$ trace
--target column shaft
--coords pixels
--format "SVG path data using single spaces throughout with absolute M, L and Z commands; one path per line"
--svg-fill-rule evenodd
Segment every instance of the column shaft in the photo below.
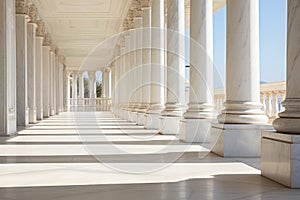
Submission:
M 184 1 L 180 0 L 175 0 L 171 1 L 168 1 L 167 6 L 168 13 L 167 18 L 168 21 L 167 26 L 168 30 L 167 35 L 167 89 L 167 102 L 165 106 L 165 109 L 162 114 L 165 116 L 182 116 L 185 103 L 185 40 L 185 31 L 184 20 L 185 22 L 184 13 Z
M 35 23 L 29 22 L 27 26 L 28 30 L 27 37 L 27 67 L 28 67 L 27 71 L 28 97 L 29 117 L 29 123 L 36 123 L 37 121 L 36 106 L 36 62 L 35 58 L 36 54 L 36 27 L 37 27 Z
M 77 94 L 78 87 L 77 89 L 78 81 L 78 75 L 75 73 L 73 73 L 72 76 L 72 99 L 74 100 L 78 99 L 78 92 Z
M 43 58 L 42 54 L 43 50 L 42 43 L 43 45 L 43 37 L 37 37 L 36 40 L 36 98 L 37 116 L 37 120 L 42 120 L 43 118 Z
M 55 107 L 56 102 L 55 95 L 55 82 L 54 78 L 55 70 L 55 48 L 54 50 L 52 46 L 52 48 L 50 52 L 50 72 L 49 76 L 50 80 L 50 107 L 51 113 L 50 111 L 51 116 L 54 116 L 56 112 L 55 111 L 56 105 Z
M 247 0 L 235 1 L 227 0 L 227 46 L 226 95 L 225 109 L 223 110 L 221 115 L 219 115 L 218 119 L 220 123 L 233 124 L 231 123 L 240 124 L 253 124 L 266 123 L 268 119 L 261 110 L 262 106 L 260 102 L 260 78 L 259 43 L 259 0 Z
M 280 118 L 274 121 L 273 125 L 275 129 L 279 132 L 284 133 L 300 133 L 300 88 L 299 84 L 300 66 L 300 37 L 299 33 L 300 27 L 300 2 L 297 0 L 288 0 L 288 11 L 287 44 L 287 71 L 286 98 L 283 104 L 285 111 L 279 114 Z
M 152 25 L 151 30 L 152 28 L 151 35 L 151 92 L 151 98 L 150 107 L 147 113 L 159 114 L 162 112 L 164 105 L 164 61 L 165 63 L 164 56 L 165 33 L 164 24 L 165 19 L 164 8 L 164 0 L 152 0 L 152 11 L 151 18 Z
M 16 103 L 16 29 L 15 6 L 15 1 L 7 0 L 2 0 L 0 3 L 0 41 L 0 55 L 1 59 L 0 68 L 0 78 L 1 82 L 0 87 L 0 92 L 1 96 L 0 101 L 0 136 L 7 136 L 12 134 L 16 132 L 16 108 L 17 110 Z M 25 29 L 22 29 L 23 34 Z M 24 123 L 24 120 L 21 122 Z M 24 46 L 24 40 L 23 43 Z
M 191 25 L 190 30 L 191 34 L 190 51 L 190 83 L 189 106 L 188 110 L 184 115 L 186 119 L 192 119 L 211 118 L 214 111 L 213 105 L 214 103 L 213 70 L 213 2 L 204 0 L 191 0 Z
M 46 34 L 44 39 L 43 48 L 43 117 L 47 117 L 46 118 L 50 117 L 50 76 L 49 77 L 50 71 L 50 49 L 49 38 L 48 34 Z
M 64 78 L 63 76 L 64 80 L 63 79 L 64 83 L 63 96 L 63 99 L 64 111 L 68 111 L 69 107 L 69 102 L 68 104 L 70 97 L 70 87 L 69 72 L 67 72 L 65 65 L 64 67 Z
M 136 93 L 136 111 L 139 111 L 139 109 L 142 109 L 142 79 L 143 75 L 142 68 L 142 45 L 143 35 L 142 28 L 143 24 L 142 19 L 141 17 L 137 17 L 136 19 L 135 17 L 136 36 L 136 71 L 135 87 Z
M 146 112 L 148 109 L 150 105 L 151 87 L 151 9 L 150 5 L 146 5 L 142 7 L 142 12 L 143 12 L 142 16 L 143 22 L 142 21 L 143 26 L 142 45 L 142 83 L 141 88 L 142 86 L 142 112 Z
M 90 97 L 91 99 L 95 99 L 97 97 L 96 90 L 96 72 L 88 72 L 89 80 L 89 91 Z
M 17 36 L 16 37 L 16 56 L 17 58 L 16 63 L 17 71 L 16 69 L 17 85 L 17 125 L 20 126 L 27 126 L 29 122 L 28 100 L 27 87 L 27 17 L 29 16 L 25 15 L 27 14 L 17 13 L 16 18 L 16 28 L 17 26 L 16 32 Z

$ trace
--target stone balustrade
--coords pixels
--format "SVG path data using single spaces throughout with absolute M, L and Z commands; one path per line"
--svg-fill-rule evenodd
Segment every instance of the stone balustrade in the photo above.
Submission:
M 277 117 L 278 119 L 278 113 L 279 113 L 285 110 L 284 109 L 282 105 L 282 103 L 286 96 L 286 82 L 278 82 L 274 83 L 271 83 L 261 84 L 261 93 L 260 91 L 261 97 L 261 102 L 263 105 L 263 109 L 265 113 L 269 118 L 269 123 L 272 123 Z M 224 89 L 215 89 L 215 103 L 216 109 L 220 114 L 223 109 L 223 103 L 225 100 L 225 94 Z
M 74 99 L 76 98 L 71 98 L 69 99 L 68 100 L 68 111 L 110 111 L 111 109 L 111 98 L 80 98 Z

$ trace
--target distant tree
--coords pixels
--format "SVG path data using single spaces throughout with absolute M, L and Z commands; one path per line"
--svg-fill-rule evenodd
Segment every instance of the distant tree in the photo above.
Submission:
M 97 98 L 100 98 L 102 95 L 102 83 L 98 82 L 97 81 L 96 86 Z
M 84 98 L 89 98 L 89 83 L 88 78 L 84 77 Z

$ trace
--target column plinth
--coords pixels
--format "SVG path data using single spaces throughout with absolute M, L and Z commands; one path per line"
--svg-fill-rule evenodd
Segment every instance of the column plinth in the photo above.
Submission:
M 211 144 L 212 152 L 216 153 L 222 156 L 229 157 L 241 156 L 246 157 L 259 157 L 261 150 L 261 131 L 272 127 L 266 125 L 269 119 L 262 110 L 262 105 L 260 102 L 260 75 L 259 44 L 259 0 L 245 0 L 235 1 L 227 0 L 227 33 L 226 90 L 226 101 L 224 105 L 225 108 L 218 117 L 219 124 L 212 124 L 211 135 Z M 240 144 L 251 144 L 251 146 L 246 146 Z M 238 136 L 235 135 L 238 131 Z

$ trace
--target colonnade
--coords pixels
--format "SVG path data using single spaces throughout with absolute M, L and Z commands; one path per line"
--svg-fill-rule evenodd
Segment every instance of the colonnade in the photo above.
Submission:
M 65 61 L 64 56 L 60 54 L 57 45 L 56 47 L 45 27 L 45 24 L 39 17 L 38 11 L 35 5 L 26 0 L 19 0 L 13 1 L 9 0 L 1 1 L 1 29 L 1 78 L 2 81 L 1 88 L 2 101 L 1 104 L 1 119 L 0 136 L 15 134 L 17 125 L 26 127 L 29 123 L 33 124 L 40 120 L 58 114 L 64 110 L 64 106 L 63 97 L 65 92 L 63 87 L 64 81 L 64 77 Z
M 253 0 L 227 1 L 227 11 L 226 92 L 224 107 L 221 114 L 217 116 L 214 103 L 213 76 L 213 5 L 212 1 L 200 0 L 191 0 L 190 21 L 190 53 L 190 101 L 188 105 L 184 105 L 184 70 L 185 66 L 184 39 L 184 1 L 177 0 L 169 1 L 165 5 L 163 0 L 153 0 L 151 5 L 148 0 L 143 1 L 135 1 L 124 24 L 124 34 L 118 46 L 119 50 L 114 62 L 109 66 L 112 70 L 113 81 L 114 113 L 119 116 L 145 126 L 145 128 L 157 129 L 161 134 L 177 134 L 182 141 L 190 142 L 210 143 L 211 151 L 222 156 L 239 157 L 254 157 L 264 155 L 262 160 L 263 174 L 282 183 L 276 174 L 280 172 L 287 182 L 295 182 L 300 185 L 294 176 L 299 178 L 297 174 L 290 176 L 288 166 L 291 166 L 292 161 L 298 154 L 288 154 L 281 157 L 283 148 L 279 141 L 292 143 L 293 146 L 287 145 L 286 149 L 291 148 L 300 151 L 297 136 L 292 135 L 283 140 L 287 134 L 300 133 L 299 120 L 299 102 L 300 88 L 296 81 L 299 74 L 299 46 L 300 17 L 299 0 L 288 0 L 288 51 L 287 96 L 283 105 L 286 109 L 274 123 L 274 128 L 283 134 L 272 134 L 273 127 L 267 123 L 269 119 L 264 112 L 260 97 L 259 0 Z M 282 171 L 278 172 L 283 158 L 291 161 Z M 136 57 L 136 62 L 131 62 L 126 58 L 133 55 Z M 276 146 L 278 156 L 273 156 L 272 147 Z M 128 69 L 123 71 L 122 67 L 132 69 L 136 73 L 128 73 Z M 127 47 L 132 44 L 127 41 L 135 39 L 135 46 Z M 135 102 L 130 101 L 130 96 L 134 96 Z M 136 49 L 135 54 L 127 49 Z M 262 132 L 264 136 L 262 146 L 261 146 Z M 132 32 L 136 33 L 135 37 L 131 37 Z M 142 57 L 142 62 L 137 61 Z M 274 170 L 267 171 L 270 167 Z M 297 173 L 296 169 L 291 173 Z
M 113 95 L 113 112 L 118 116 L 149 128 L 157 129 L 161 134 L 177 134 L 184 142 L 193 142 L 210 143 L 212 152 L 227 157 L 245 157 L 262 156 L 262 174 L 274 180 L 291 187 L 300 187 L 299 163 L 300 141 L 299 135 L 300 131 L 300 88 L 298 81 L 300 70 L 300 4 L 299 0 L 288 0 L 287 69 L 287 89 L 286 99 L 283 105 L 285 109 L 273 123 L 276 133 L 271 125 L 267 125 L 268 118 L 262 110 L 260 99 L 259 79 L 260 75 L 259 60 L 259 0 L 227 0 L 226 97 L 222 113 L 217 116 L 214 108 L 213 73 L 212 55 L 213 49 L 213 2 L 205 0 L 191 0 L 190 21 L 191 40 L 190 77 L 190 103 L 185 106 L 185 74 L 184 0 L 165 1 L 161 0 L 134 0 L 124 23 L 124 30 L 116 47 L 114 59 L 104 72 L 105 82 L 104 95 Z M 44 22 L 39 19 L 36 7 L 25 0 L 2 0 L 0 4 L 1 9 L 0 16 L 0 53 L 1 60 L 0 67 L 0 94 L 0 135 L 5 136 L 15 133 L 17 125 L 24 126 L 54 115 L 62 111 L 69 94 L 70 83 L 64 60 L 45 28 Z M 72 78 L 72 96 L 83 96 L 82 74 L 73 73 Z M 95 73 L 90 72 L 90 98 L 96 98 Z M 77 94 L 77 82 L 78 78 L 81 82 Z

